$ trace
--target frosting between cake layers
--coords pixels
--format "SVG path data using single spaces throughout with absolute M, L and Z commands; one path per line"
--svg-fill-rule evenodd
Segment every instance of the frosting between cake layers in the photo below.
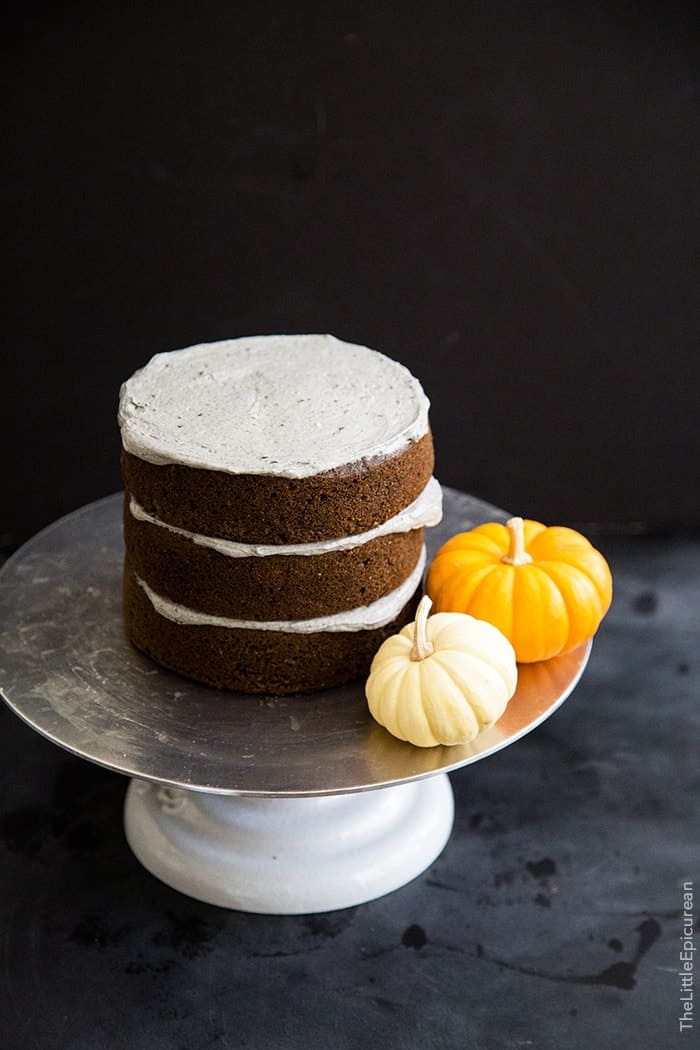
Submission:
M 304 620 L 272 621 L 240 620 L 202 613 L 171 601 L 155 593 L 137 574 L 136 579 L 158 614 L 175 623 L 191 626 L 204 626 L 307 634 L 311 633 L 371 630 L 384 626 L 395 618 L 407 603 L 419 585 L 426 562 L 426 548 L 423 547 L 416 567 L 398 588 L 373 603 L 327 616 Z
M 134 518 L 166 529 L 191 541 L 196 544 L 210 548 L 227 557 L 240 558 L 282 555 L 314 556 L 330 552 L 348 550 L 366 543 L 381 536 L 405 532 L 438 524 L 442 517 L 442 490 L 437 480 L 433 476 L 415 501 L 397 515 L 366 532 L 328 540 L 305 543 L 277 545 L 243 543 L 196 533 L 167 523 L 147 513 L 134 498 L 130 498 L 129 511 Z
M 221 472 L 301 478 L 335 470 L 369 459 L 394 455 L 427 434 L 429 402 L 418 380 L 402 365 L 367 347 L 340 341 L 330 335 L 256 336 L 199 345 L 157 355 L 121 386 L 119 412 L 123 446 L 130 454 L 154 464 L 178 464 Z

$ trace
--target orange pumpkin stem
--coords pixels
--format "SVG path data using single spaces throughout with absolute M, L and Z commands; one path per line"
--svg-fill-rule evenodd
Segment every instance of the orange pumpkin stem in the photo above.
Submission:
M 507 521 L 506 526 L 509 533 L 509 549 L 507 554 L 503 556 L 501 560 L 506 564 L 517 566 L 531 563 L 533 559 L 531 555 L 525 551 L 524 530 L 524 520 L 520 517 L 513 517 Z
M 425 595 L 421 600 L 416 611 L 414 637 L 413 645 L 410 654 L 410 659 L 414 661 L 419 661 L 424 659 L 433 653 L 434 649 L 433 643 L 427 639 L 426 628 L 427 619 L 432 602 L 429 596 Z

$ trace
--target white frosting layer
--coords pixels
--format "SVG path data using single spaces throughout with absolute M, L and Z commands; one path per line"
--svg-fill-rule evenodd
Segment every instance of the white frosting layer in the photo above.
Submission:
M 442 517 L 442 490 L 436 479 L 432 478 L 415 501 L 397 515 L 373 529 L 363 533 L 334 539 L 307 543 L 281 545 L 261 544 L 250 544 L 194 533 L 179 527 L 168 524 L 148 514 L 132 496 L 129 506 L 130 512 L 134 518 L 166 529 L 199 545 L 208 547 L 226 556 L 236 558 L 288 555 L 313 556 L 335 551 L 344 551 L 364 544 L 380 536 L 409 531 L 438 524 Z
M 262 621 L 240 620 L 205 614 L 173 602 L 158 595 L 139 576 L 135 577 L 155 609 L 160 615 L 176 623 L 186 625 L 201 625 L 230 628 L 307 634 L 308 633 L 370 630 L 381 627 L 393 620 L 409 600 L 419 585 L 426 560 L 426 551 L 424 547 L 414 570 L 398 588 L 371 604 L 328 616 L 304 620 L 276 621 Z
M 234 473 L 306 477 L 373 457 L 394 454 L 427 433 L 429 402 L 420 384 L 404 366 L 367 347 L 343 342 L 329 335 L 278 335 L 227 340 L 156 355 L 121 387 L 119 414 L 123 445 L 129 453 L 154 464 L 173 463 Z

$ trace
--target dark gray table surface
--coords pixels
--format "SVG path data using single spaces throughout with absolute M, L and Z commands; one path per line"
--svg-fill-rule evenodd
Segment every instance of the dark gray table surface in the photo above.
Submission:
M 700 540 L 607 538 L 596 541 L 611 562 L 617 588 L 613 607 L 595 642 L 588 669 L 573 696 L 548 722 L 508 750 L 451 775 L 457 803 L 454 832 L 444 852 L 424 876 L 380 900 L 341 912 L 297 917 L 268 917 L 229 912 L 182 897 L 148 875 L 126 846 L 121 824 L 125 779 L 67 754 L 36 735 L 3 706 L 0 710 L 0 1029 L 4 1050 L 84 1050 L 236 1048 L 449 1048 L 659 1048 L 697 1045 L 700 1026 L 679 1035 L 679 956 L 684 882 L 697 880 L 700 802 L 697 622 L 700 605 Z

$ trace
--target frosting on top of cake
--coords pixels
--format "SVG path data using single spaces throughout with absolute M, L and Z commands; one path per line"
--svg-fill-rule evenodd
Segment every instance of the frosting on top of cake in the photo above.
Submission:
M 215 342 L 159 354 L 121 386 L 119 420 L 125 450 L 153 464 L 178 463 L 193 467 L 234 473 L 305 477 L 379 456 L 395 454 L 427 433 L 429 402 L 418 380 L 402 365 L 367 347 L 340 341 L 331 335 L 260 336 Z

